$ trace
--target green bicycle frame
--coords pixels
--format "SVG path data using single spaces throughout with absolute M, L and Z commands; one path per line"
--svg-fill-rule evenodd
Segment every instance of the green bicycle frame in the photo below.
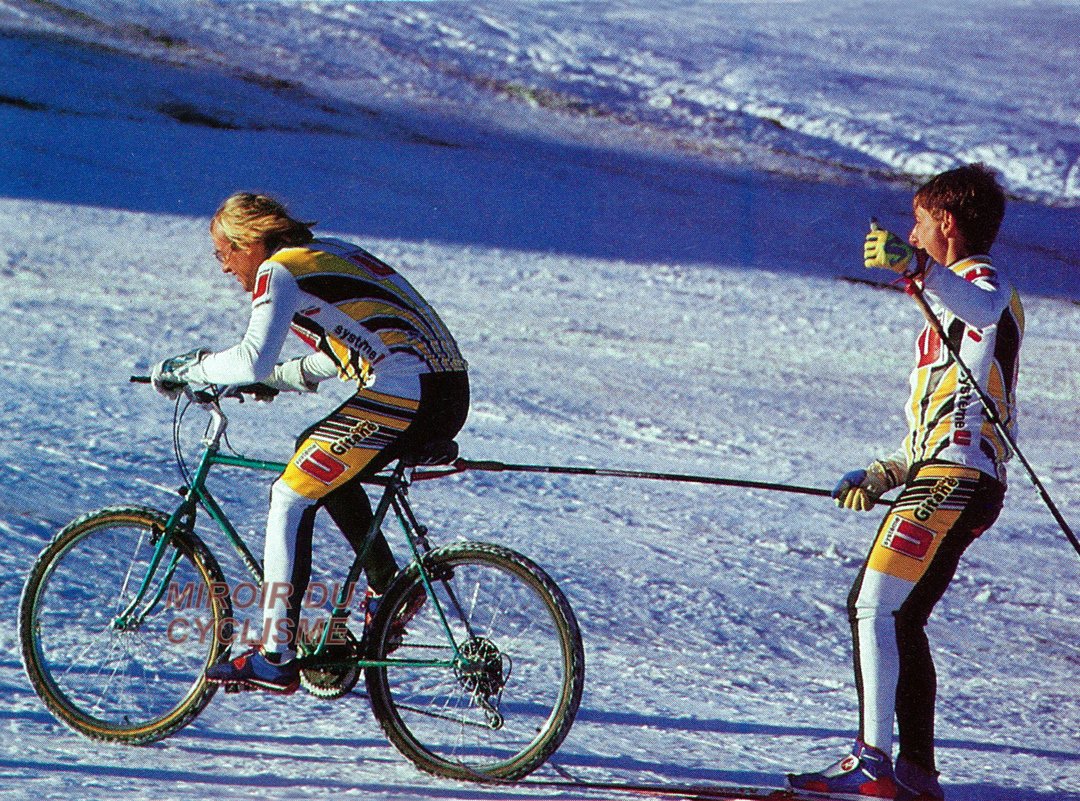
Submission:
M 205 483 L 212 467 L 219 465 L 281 474 L 287 464 L 219 453 L 219 444 L 225 425 L 225 417 L 215 402 L 211 412 L 218 424 L 214 434 L 204 440 L 205 449 L 188 486 L 181 490 L 185 498 L 171 515 L 154 544 L 155 549 L 139 589 L 130 603 L 114 620 L 113 626 L 118 629 L 135 628 L 159 606 L 180 559 L 180 552 L 175 550 L 165 566 L 160 578 L 156 579 L 169 547 L 172 531 L 193 531 L 198 507 L 202 506 L 232 546 L 258 586 L 263 584 L 262 567 Z M 385 487 L 363 544 L 333 602 L 330 621 L 348 618 L 349 589 L 358 579 L 372 542 L 391 508 L 403 529 L 427 595 L 438 615 L 442 628 L 454 652 L 451 659 L 411 659 L 389 658 L 378 660 L 356 659 L 357 667 L 386 667 L 403 665 L 417 667 L 453 667 L 464 660 L 442 605 L 436 597 L 431 579 L 423 565 L 422 550 L 427 550 L 426 529 L 417 521 L 407 500 L 408 481 L 405 476 L 405 466 L 399 463 L 389 475 L 378 475 L 365 479 L 365 483 Z M 319 642 L 305 659 L 316 659 L 325 653 L 332 626 L 328 623 L 322 630 Z M 447 586 L 451 601 L 457 608 L 459 618 L 472 637 L 471 627 L 451 589 Z

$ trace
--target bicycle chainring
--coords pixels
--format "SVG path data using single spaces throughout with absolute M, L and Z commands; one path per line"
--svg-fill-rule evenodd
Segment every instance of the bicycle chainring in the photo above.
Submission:
M 362 672 L 356 663 L 360 658 L 360 645 L 350 630 L 344 629 L 346 633 L 345 642 L 328 644 L 323 654 L 317 656 L 301 656 L 302 664 L 307 663 L 300 671 L 300 685 L 307 693 L 322 699 L 331 700 L 339 698 L 349 693 L 356 685 Z M 317 636 L 303 638 L 301 645 L 301 654 L 310 653 L 317 646 Z

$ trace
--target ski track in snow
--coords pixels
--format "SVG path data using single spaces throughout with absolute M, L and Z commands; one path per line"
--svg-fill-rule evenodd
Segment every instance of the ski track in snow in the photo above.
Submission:
M 329 100 L 354 76 L 355 60 L 318 72 L 325 94 L 287 101 L 238 79 L 132 61 L 119 53 L 14 37 L 4 46 L 36 68 L 18 73 L 21 90 L 46 110 L 6 105 L 0 135 L 19 157 L 0 170 L 12 192 L 1 199 L 0 312 L 15 324 L 0 345 L 0 598 L 9 612 L 1 621 L 0 798 L 277 798 L 464 799 L 597 797 L 563 790 L 483 788 L 420 775 L 389 746 L 360 696 L 337 702 L 219 694 L 195 723 L 163 743 L 135 750 L 85 741 L 54 720 L 31 690 L 18 662 L 17 601 L 30 563 L 57 528 L 88 509 L 122 502 L 169 506 L 179 483 L 168 440 L 172 405 L 126 379 L 174 352 L 232 344 L 246 321 L 246 301 L 209 258 L 208 216 L 219 197 L 246 180 L 288 194 L 298 212 L 323 218 L 325 231 L 354 239 L 401 268 L 456 331 L 472 369 L 474 404 L 460 443 L 467 458 L 680 472 L 829 487 L 841 473 L 894 446 L 903 435 L 902 405 L 918 312 L 902 294 L 788 269 L 809 240 L 828 253 L 849 247 L 850 231 L 794 222 L 790 242 L 764 242 L 791 208 L 800 221 L 842 213 L 824 203 L 848 202 L 861 225 L 869 202 L 906 213 L 894 190 L 775 181 L 744 222 L 752 256 L 688 216 L 708 201 L 730 210 L 743 183 L 695 166 L 495 136 L 442 119 L 349 110 Z M 777 784 L 786 770 L 828 764 L 852 738 L 855 714 L 844 600 L 876 521 L 803 496 L 610 478 L 472 473 L 416 486 L 413 502 L 439 543 L 462 537 L 508 544 L 543 564 L 566 591 L 582 624 L 587 656 L 586 691 L 578 721 L 552 762 L 583 778 Z M 1077 560 L 1016 464 L 1007 507 L 996 527 L 973 547 L 930 625 L 940 673 L 939 756 L 951 801 L 1080 799 L 1079 711 L 1073 690 L 1078 665 Z M 359 9 L 376 16 L 380 46 L 403 54 L 419 36 L 447 50 L 478 42 L 491 52 L 453 62 L 484 72 L 517 40 L 534 76 L 545 66 L 612 104 L 662 81 L 694 70 L 643 49 L 614 64 L 593 52 L 598 34 L 576 29 L 541 39 L 543 7 L 513 16 L 492 6 L 454 16 L 450 4 L 216 4 L 144 4 L 198 46 L 227 33 L 250 45 L 257 22 L 273 18 L 294 35 L 316 14 L 326 35 L 348 35 Z M 1076 400 L 1080 394 L 1080 305 L 1031 295 L 1020 387 L 1022 446 L 1069 520 L 1080 520 Z M 248 455 L 282 458 L 298 432 L 333 404 L 324 393 L 232 408 L 232 442 Z M 1067 211 L 1020 207 L 1005 261 L 1069 239 Z M 273 123 L 264 129 L 162 122 L 161 98 L 170 95 Z M 265 517 L 266 485 L 257 480 L 219 489 L 256 551 Z M 340 537 L 324 527 L 316 536 L 316 576 L 346 559 Z M 273 36 L 251 59 L 314 81 Z M 361 203 L 333 209 L 340 184 L 379 187 Z M 94 3 L 101 18 L 148 22 L 121 3 Z M 603 200 L 538 226 L 577 193 Z M 445 200 L 479 177 L 486 187 L 456 211 Z M 618 226 L 629 207 L 655 248 Z M 82 67 L 50 82 L 35 60 Z M 192 411 L 184 448 L 193 455 L 202 426 Z M 637 30 L 644 12 L 620 5 L 625 30 Z M 226 32 L 221 15 L 239 7 L 248 15 Z M 32 6 L 10 0 L 0 6 L 8 21 Z M 121 77 L 135 81 L 134 96 L 108 92 Z M 236 561 L 215 547 L 231 577 L 240 576 Z M 188 28 L 193 8 L 206 10 L 204 27 Z M 492 237 L 485 227 L 514 229 L 513 237 Z M 629 200 L 617 211 L 605 207 L 610 196 Z M 552 197 L 522 193 L 539 183 Z

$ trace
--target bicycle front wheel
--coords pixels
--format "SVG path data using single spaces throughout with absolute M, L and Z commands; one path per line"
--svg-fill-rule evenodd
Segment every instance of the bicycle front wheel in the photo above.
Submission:
M 574 721 L 583 689 L 584 655 L 578 625 L 568 602 L 551 577 L 527 558 L 501 546 L 459 542 L 423 557 L 428 586 L 415 563 L 402 573 L 386 593 L 369 631 L 368 658 L 390 663 L 365 670 L 373 711 L 391 742 L 421 769 L 441 776 L 477 780 L 521 778 L 543 763 L 560 745 Z
M 165 534 L 166 515 L 152 509 L 115 507 L 87 515 L 66 526 L 43 551 L 28 577 L 20 607 L 20 636 L 24 667 L 36 692 L 57 718 L 82 734 L 97 739 L 143 744 L 165 737 L 190 722 L 208 703 L 216 688 L 204 679 L 205 668 L 220 658 L 231 635 L 231 611 L 221 570 L 199 539 L 190 533 L 172 532 L 155 570 L 149 568 L 158 543 Z

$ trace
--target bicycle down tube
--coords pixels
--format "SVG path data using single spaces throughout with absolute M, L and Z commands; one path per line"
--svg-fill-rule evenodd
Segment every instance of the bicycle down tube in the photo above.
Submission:
M 188 518 L 193 525 L 196 505 L 202 505 L 233 547 L 249 572 L 261 586 L 263 569 L 205 483 L 214 464 L 269 472 L 280 473 L 287 467 L 285 463 L 219 453 L 216 448 L 220 433 L 216 432 L 204 442 L 206 448 L 189 486 L 185 488 L 187 498 L 171 517 L 166 530 L 171 530 Z M 392 508 L 405 534 L 414 558 L 419 562 L 423 556 L 416 540 L 421 538 L 419 525 L 405 495 L 404 467 L 399 464 L 389 476 L 374 476 L 364 482 L 385 487 L 382 496 L 374 512 L 370 527 L 333 604 L 330 620 L 347 618 L 348 590 L 358 579 L 375 534 Z M 440 603 L 436 600 L 435 607 L 453 652 L 452 658 L 442 660 L 386 658 L 380 660 L 358 659 L 355 664 L 360 668 L 399 665 L 441 667 L 449 667 L 461 658 L 460 650 Z M 160 556 L 149 566 L 143 587 L 132 606 L 137 606 L 151 584 L 161 560 Z M 310 657 L 317 657 L 325 652 L 331 626 L 326 624 Z M 146 606 L 149 610 L 164 594 L 169 578 L 166 574 L 156 595 Z M 428 597 L 434 599 L 435 594 L 425 570 L 421 569 L 420 574 Z M 458 609 L 459 617 L 472 635 L 466 616 Z M 167 535 L 158 546 L 162 553 L 167 545 Z

